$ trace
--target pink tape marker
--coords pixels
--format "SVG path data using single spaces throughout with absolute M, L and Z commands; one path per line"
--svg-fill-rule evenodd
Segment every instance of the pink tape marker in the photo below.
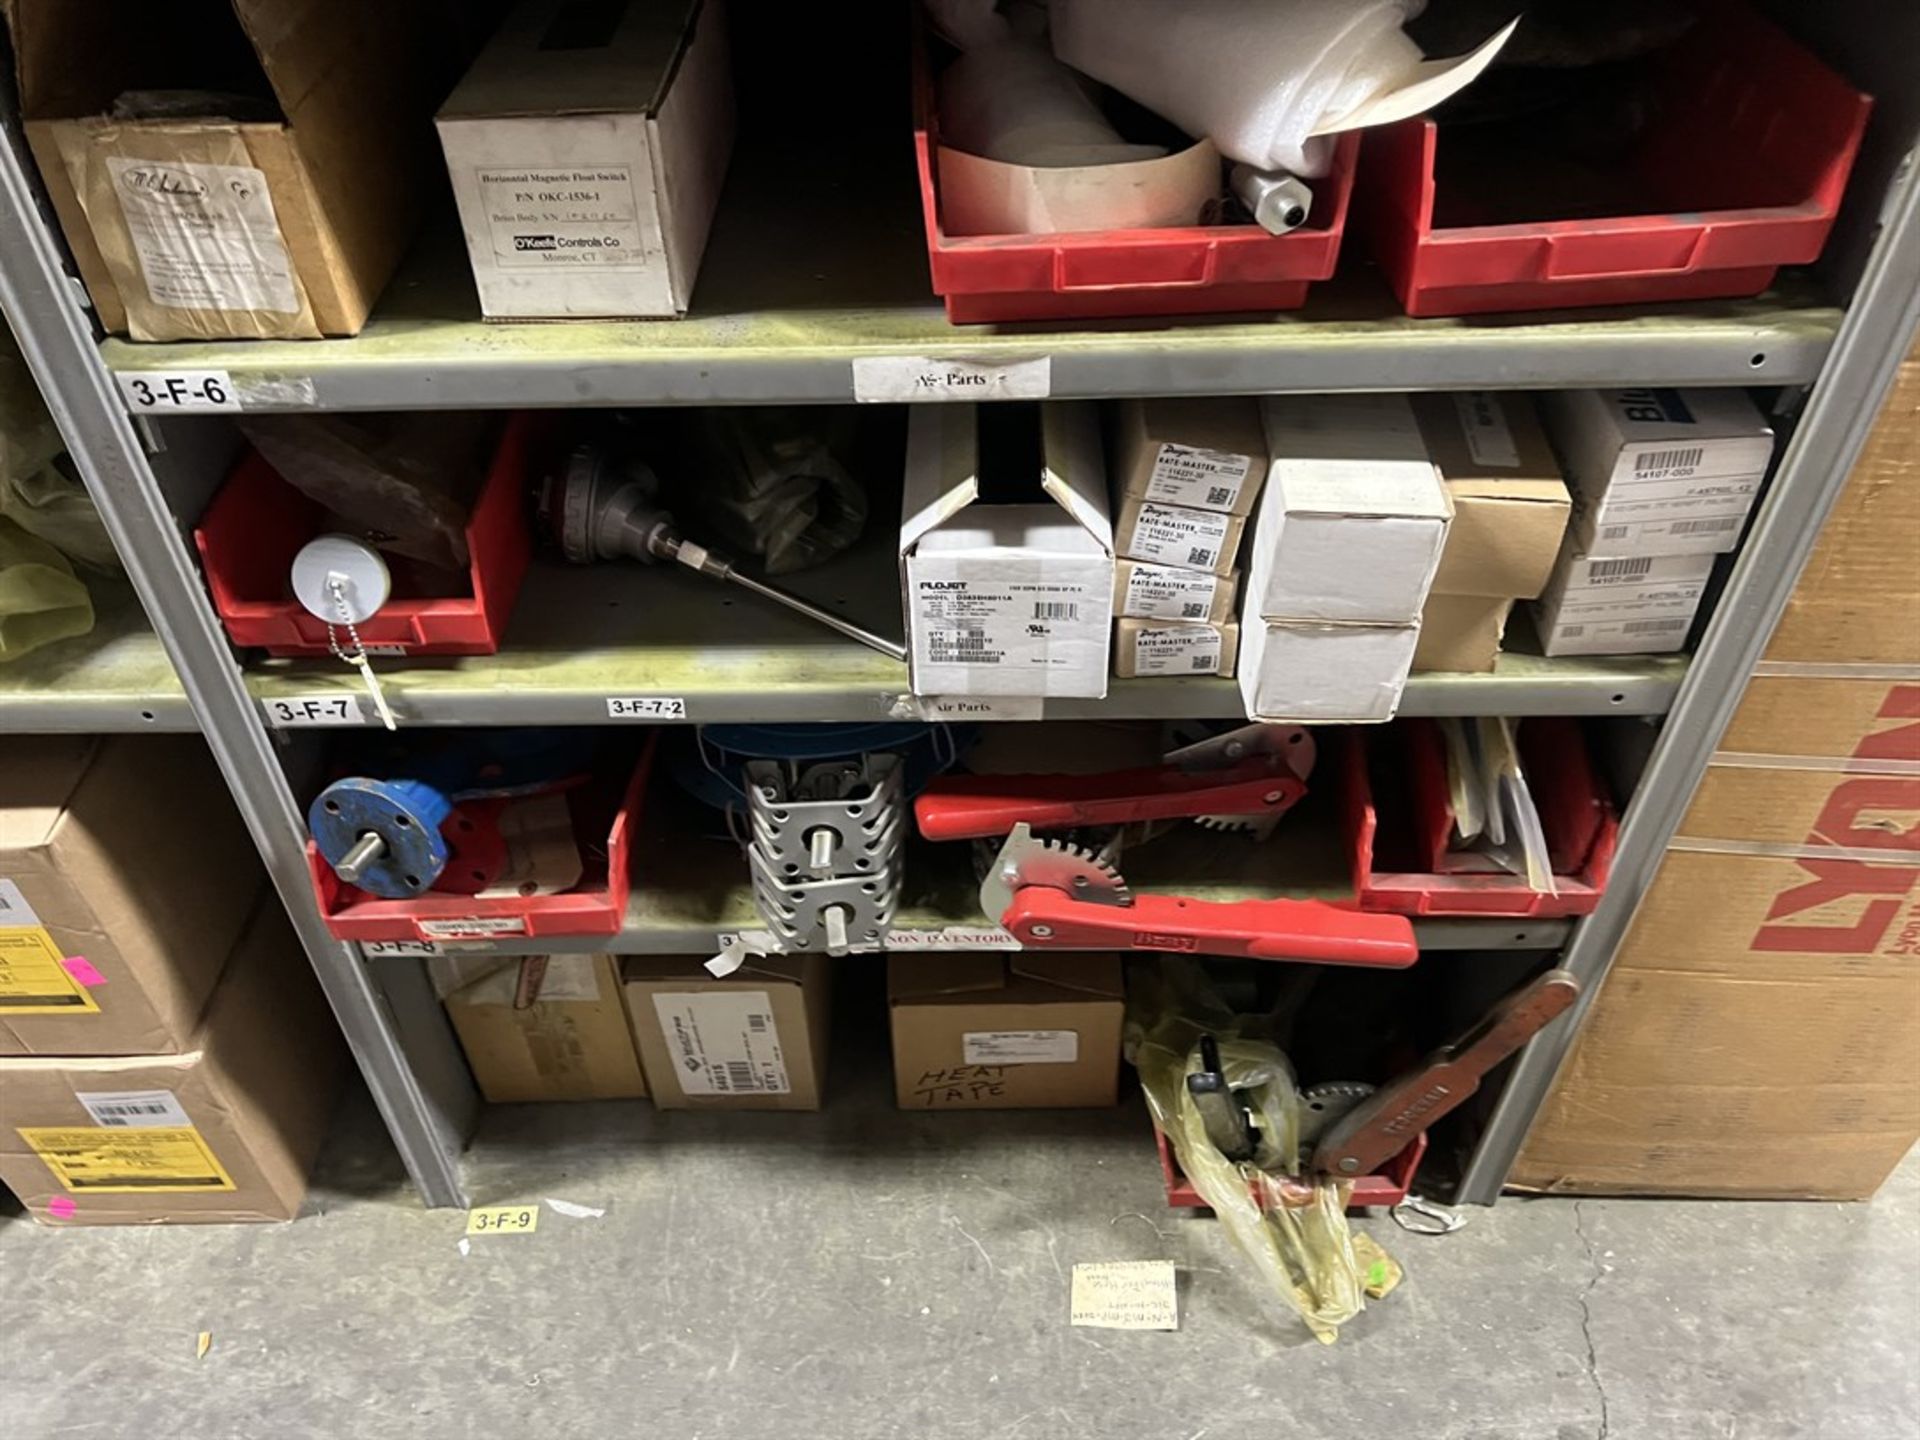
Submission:
M 47 1213 L 51 1218 L 65 1220 L 73 1218 L 76 1212 L 76 1202 L 69 1196 L 54 1196 L 47 1203 Z
M 63 958 L 62 964 L 66 971 L 76 981 L 89 989 L 106 984 L 108 980 L 88 960 L 81 956 L 72 956 Z

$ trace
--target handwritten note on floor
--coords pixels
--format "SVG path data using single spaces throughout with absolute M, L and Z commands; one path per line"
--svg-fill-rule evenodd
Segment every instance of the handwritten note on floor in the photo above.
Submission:
M 1171 1261 L 1131 1261 L 1075 1264 L 1071 1288 L 1071 1325 L 1082 1327 L 1130 1330 L 1178 1330 L 1176 1267 Z

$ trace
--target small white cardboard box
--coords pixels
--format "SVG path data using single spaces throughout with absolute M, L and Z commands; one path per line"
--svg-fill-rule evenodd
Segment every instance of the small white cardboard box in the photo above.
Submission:
M 1266 722 L 1383 722 L 1395 715 L 1419 636 L 1419 625 L 1387 626 L 1263 620 L 1250 616 L 1243 619 L 1238 669 L 1239 682 L 1249 719 Z
M 1410 404 L 1404 395 L 1267 396 L 1263 412 L 1271 461 L 1248 559 L 1250 614 L 1268 618 L 1399 625 L 1417 622 L 1439 565 L 1453 511 L 1450 497 L 1428 453 Z
M 441 109 L 437 122 L 484 316 L 491 318 L 676 317 L 687 310 L 730 155 L 736 122 L 725 17 L 720 0 L 631 0 L 624 6 L 584 6 L 564 0 L 521 0 Z
M 1096 414 L 1089 403 L 977 406 L 951 404 L 914 406 L 909 423 L 900 549 L 912 689 L 919 695 L 1102 698 L 1107 688 L 1114 580 L 1113 536 Z M 984 418 L 1001 432 L 983 466 L 980 426 Z M 1038 421 L 1019 443 L 1024 410 Z
M 1742 390 L 1648 388 L 1560 393 L 1548 397 L 1544 411 L 1573 495 L 1572 542 L 1582 553 L 1604 557 L 1717 553 L 1734 549 L 1772 458 L 1774 433 Z
M 1550 583 L 1533 609 L 1544 654 L 1550 657 L 1569 655 L 1663 653 L 1682 649 L 1715 564 L 1715 555 L 1597 557 L 1580 553 L 1570 540 Z

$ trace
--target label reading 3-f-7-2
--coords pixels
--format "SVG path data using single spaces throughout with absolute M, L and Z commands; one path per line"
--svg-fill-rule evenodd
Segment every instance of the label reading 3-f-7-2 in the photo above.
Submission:
M 217 370 L 177 370 L 119 374 L 117 378 L 120 391 L 130 410 L 140 413 L 238 413 L 242 408 L 228 372 Z
M 606 703 L 608 716 L 613 719 L 678 721 L 687 719 L 686 700 L 678 697 L 608 697 Z

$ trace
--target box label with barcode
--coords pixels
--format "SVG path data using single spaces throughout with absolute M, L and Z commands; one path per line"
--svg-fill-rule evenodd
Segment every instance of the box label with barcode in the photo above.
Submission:
M 656 993 L 652 1000 L 666 1046 L 674 1058 L 679 1085 L 685 1094 L 710 1096 L 783 1095 L 792 1092 L 773 1008 L 767 991 L 726 989 L 696 992 Z
M 1186 675 L 1216 675 L 1221 668 L 1222 636 L 1220 629 L 1212 624 L 1142 628 L 1133 637 L 1135 676 Z
M 1144 489 L 1145 498 L 1174 505 L 1222 511 L 1232 511 L 1254 464 L 1250 456 L 1171 443 L 1160 444 Z
M 1111 567 L 1105 567 L 1102 584 L 1045 574 L 1042 560 L 1007 566 L 1001 573 L 984 574 L 969 562 L 922 556 L 912 568 L 912 636 L 915 688 L 923 694 L 1051 693 L 1044 677 L 1055 672 L 1103 672 L 1111 609 Z M 982 686 L 983 677 L 1005 676 L 999 683 Z
M 1233 517 L 1222 513 L 1154 504 L 1141 504 L 1131 524 L 1116 540 L 1120 551 L 1129 558 L 1199 570 L 1214 570 L 1221 564 Z
M 1216 574 L 1145 563 L 1131 565 L 1121 603 L 1121 614 L 1130 617 L 1156 619 L 1203 620 L 1211 616 L 1220 580 Z
M 75 1097 L 88 1112 L 97 1126 L 108 1128 L 141 1129 L 192 1127 L 193 1123 L 172 1091 L 161 1089 L 128 1092 L 75 1092 Z

